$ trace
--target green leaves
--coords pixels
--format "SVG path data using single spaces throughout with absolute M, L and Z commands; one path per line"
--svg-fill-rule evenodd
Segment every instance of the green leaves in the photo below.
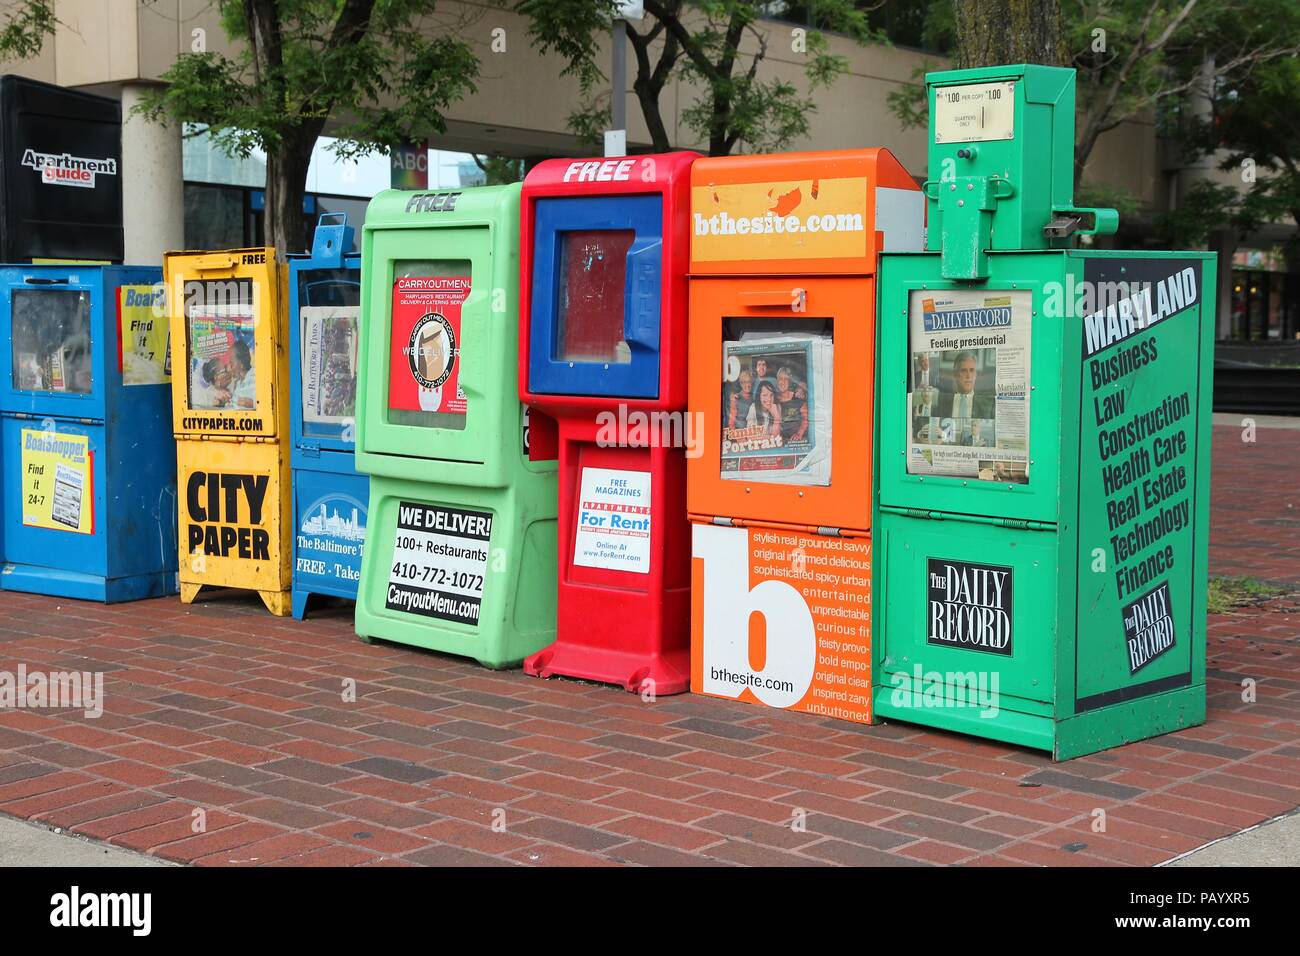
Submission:
M 513 10 L 529 19 L 528 35 L 534 46 L 543 53 L 558 53 L 567 63 L 560 75 L 577 75 L 584 95 L 606 78 L 596 61 L 603 48 L 601 41 L 609 33 L 618 5 L 617 0 L 512 0 L 508 4 Z
M 809 27 L 760 20 L 771 4 L 746 0 L 707 0 L 687 6 L 658 0 L 646 0 L 647 30 L 665 32 L 676 40 L 682 52 L 672 66 L 677 78 L 695 89 L 695 97 L 682 113 L 682 121 L 699 140 L 706 142 L 710 155 L 726 155 L 738 149 L 755 152 L 780 150 L 808 136 L 811 116 L 816 112 L 816 92 L 829 87 L 849 69 L 846 57 L 832 54 L 822 28 L 844 33 L 861 43 L 879 40 L 864 12 L 849 0 L 814 0 L 804 6 Z M 776 63 L 800 65 L 806 82 L 802 88 L 789 80 L 770 76 L 779 70 Z
M 434 0 L 218 0 L 224 28 L 237 43 L 238 54 L 183 53 L 162 77 L 167 85 L 150 92 L 136 109 L 150 118 L 196 124 L 210 132 L 213 144 L 231 156 L 246 157 L 256 148 L 267 152 L 267 237 L 279 250 L 302 249 L 306 244 L 304 220 L 292 210 L 300 210 L 312 149 L 329 121 L 337 141 L 331 149 L 342 159 L 353 159 L 444 130 L 446 107 L 473 90 L 480 63 L 464 36 L 483 11 L 478 7 L 440 5 Z
M 353 158 L 443 130 L 445 107 L 473 90 L 479 64 L 470 44 L 459 37 L 463 19 L 443 14 L 434 0 L 220 0 L 224 26 L 240 44 L 241 52 L 232 58 L 212 53 L 183 53 L 162 78 L 168 85 L 149 95 L 141 111 L 156 119 L 172 118 L 209 127 L 219 148 L 241 157 L 257 147 L 271 152 L 287 140 L 315 139 L 333 116 L 338 124 L 331 132 L 345 140 L 335 148 L 341 156 Z M 441 28 L 429 29 L 429 19 L 441 16 Z
M 13 60 L 27 59 L 39 53 L 47 36 L 53 35 L 57 23 L 53 0 L 24 0 L 4 18 L 0 27 L 0 59 Z
M 808 26 L 762 20 L 783 5 L 756 0 L 644 0 L 645 19 L 628 25 L 633 88 L 655 147 L 662 150 L 673 147 L 659 98 L 669 84 L 682 84 L 689 101 L 680 117 L 692 141 L 706 143 L 710 155 L 723 155 L 736 150 L 780 150 L 808 135 L 818 90 L 829 87 L 848 70 L 847 58 L 831 53 L 823 30 L 833 30 L 864 43 L 882 39 L 853 0 L 814 0 L 800 6 Z M 512 9 L 531 18 L 530 37 L 543 52 L 561 52 L 580 81 L 584 100 L 569 116 L 569 129 L 586 145 L 598 145 L 609 116 L 608 93 L 596 88 L 606 79 L 597 62 L 617 4 L 612 0 L 513 0 Z M 804 73 L 804 85 L 772 76 L 792 63 Z

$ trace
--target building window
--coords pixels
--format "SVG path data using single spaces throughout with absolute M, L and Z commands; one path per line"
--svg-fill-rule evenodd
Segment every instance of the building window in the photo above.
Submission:
M 204 185 L 186 182 L 184 186 L 184 216 L 185 244 L 188 249 L 222 249 L 246 247 L 246 189 Z

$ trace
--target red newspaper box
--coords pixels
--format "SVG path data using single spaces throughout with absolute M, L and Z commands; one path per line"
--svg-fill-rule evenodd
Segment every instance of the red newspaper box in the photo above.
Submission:
M 698 154 L 680 152 L 636 157 L 543 161 L 524 181 L 521 214 L 521 302 L 520 395 L 531 408 L 531 455 L 559 458 L 557 641 L 524 661 L 525 671 L 539 677 L 561 675 L 619 684 L 632 692 L 679 693 L 689 689 L 690 545 L 685 496 L 685 449 L 693 435 L 686 418 L 687 364 L 687 272 L 689 256 L 690 168 Z

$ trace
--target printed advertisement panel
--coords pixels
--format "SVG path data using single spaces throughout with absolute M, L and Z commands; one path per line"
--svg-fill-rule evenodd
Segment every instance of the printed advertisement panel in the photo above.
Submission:
M 21 429 L 22 512 L 24 525 L 46 529 L 94 534 L 93 456 L 87 436 L 34 429 Z
M 267 564 L 278 557 L 278 542 L 273 541 L 272 528 L 278 502 L 274 476 L 265 470 L 229 471 L 198 467 L 187 472 L 182 464 L 182 502 L 184 506 L 180 518 L 183 544 L 190 569 L 202 573 L 209 557 Z
M 90 100 L 80 91 L 53 87 L 10 74 L 2 81 L 7 117 L 1 149 L 6 178 L 4 210 L 7 224 L 0 239 L 0 255 L 6 263 L 26 262 L 34 258 L 123 261 L 122 109 L 118 101 Z
M 319 306 L 300 308 L 302 415 L 304 424 L 345 424 L 355 420 L 359 338 L 358 329 L 359 307 Z
M 912 290 L 909 303 L 909 364 L 907 414 L 907 473 L 918 475 L 944 475 L 989 481 L 1028 483 L 1028 464 L 1030 353 L 1033 296 L 1026 290 Z
M 867 179 L 860 177 L 775 182 L 714 184 L 692 187 L 692 259 L 702 262 L 838 258 L 863 257 L 867 248 Z
M 463 419 L 467 410 L 466 398 L 459 381 L 462 340 L 462 307 L 471 290 L 471 277 L 466 274 L 453 276 L 406 276 L 395 279 L 393 290 L 391 336 L 391 364 L 389 384 L 389 409 L 395 411 L 438 413 Z
M 740 528 L 693 524 L 692 653 L 692 692 L 865 723 L 871 720 L 871 542 L 869 538 L 840 538 L 767 528 Z
M 353 495 L 329 490 L 305 504 L 299 515 L 296 534 L 295 573 L 329 578 L 355 586 L 359 581 L 367 519 L 366 503 Z M 299 495 L 304 490 L 300 484 Z
M 974 650 L 1009 656 L 1013 655 L 1013 595 L 1014 575 L 1012 567 L 944 559 L 928 558 L 926 572 L 926 642 L 933 645 Z
M 774 337 L 747 335 L 736 341 L 725 341 L 720 464 L 721 478 L 808 485 L 829 486 L 831 475 L 832 378 L 833 345 L 830 335 L 787 334 Z
M 390 609 L 474 626 L 478 625 L 486 578 L 493 518 L 491 513 L 400 500 L 385 606 Z
M 121 286 L 117 291 L 118 297 L 119 341 L 121 349 L 121 369 L 123 386 L 163 384 L 170 382 L 171 370 L 170 327 L 164 308 L 165 291 L 161 285 Z
M 1076 712 L 1080 712 L 1190 684 L 1191 642 L 1205 638 L 1191 629 L 1192 589 L 1205 586 L 1194 578 L 1195 551 L 1206 546 L 1193 528 L 1198 474 L 1198 374 L 1201 356 L 1203 280 L 1201 259 L 1087 258 L 1084 264 L 1084 288 L 1094 294 L 1083 310 L 1079 497 L 1080 585 L 1078 604 L 1090 625 L 1078 628 L 1079 659 L 1097 666 L 1081 666 L 1076 676 Z
M 576 525 L 573 563 L 580 566 L 648 574 L 650 570 L 651 538 L 651 501 L 652 477 L 650 472 L 587 467 L 582 469 L 580 500 Z

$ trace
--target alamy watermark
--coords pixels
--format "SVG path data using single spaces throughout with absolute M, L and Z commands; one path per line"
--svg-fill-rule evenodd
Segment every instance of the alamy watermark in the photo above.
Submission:
M 25 664 L 20 664 L 16 672 L 0 670 L 0 710 L 13 709 L 41 709 L 50 708 L 81 709 L 87 718 L 94 719 L 103 715 L 104 677 L 102 672 L 74 671 L 29 671 Z
M 998 671 L 941 672 L 924 670 L 918 662 L 910 673 L 896 672 L 890 674 L 892 706 L 900 708 L 929 709 L 961 709 L 968 708 L 978 710 L 981 718 L 993 718 L 999 714 L 1000 676 Z
M 682 448 L 687 458 L 699 458 L 703 452 L 703 412 L 630 410 L 625 403 L 619 403 L 616 411 L 604 410 L 596 415 L 597 432 L 596 443 L 599 447 L 629 447 Z

